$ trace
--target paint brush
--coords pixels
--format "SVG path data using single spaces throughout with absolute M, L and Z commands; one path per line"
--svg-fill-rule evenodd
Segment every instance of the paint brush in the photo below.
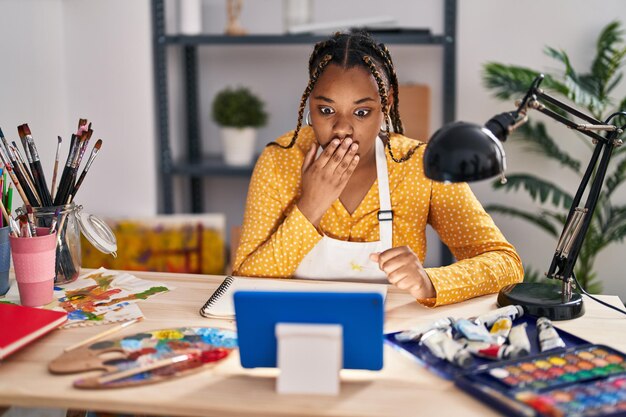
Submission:
M 145 372 L 154 370 L 182 362 L 197 358 L 198 354 L 194 353 L 192 354 L 183 354 L 155 361 L 155 362 L 120 371 L 108 373 L 96 378 L 96 382 L 101 385 L 140 374 Z
M 28 198 L 25 192 L 21 186 L 19 179 L 13 169 L 13 166 L 9 158 L 5 153 L 4 149 L 0 148 L 0 158 L 2 161 L 8 174 L 25 204 L 31 201 L 29 196 Z M 9 187 L 9 198 L 12 197 L 12 189 L 13 188 Z M 7 206 L 11 206 L 8 203 L 7 201 Z M 32 198 L 34 199 L 34 195 Z
M 70 346 L 64 349 L 64 353 L 78 348 L 115 333 L 127 327 L 139 322 L 143 320 L 143 316 L 120 324 L 113 327 L 107 330 L 90 337 L 80 342 Z
M 98 139 L 98 140 L 92 149 L 91 153 L 80 176 L 79 177 L 77 182 L 73 189 L 72 195 L 75 196 L 85 177 L 100 149 L 102 145 L 102 139 Z
M 81 147 L 85 140 L 87 140 L 87 132 L 83 132 L 81 136 L 77 137 L 73 135 L 72 140 L 72 145 L 61 178 L 57 192 L 54 201 L 54 205 L 62 205 L 67 204 L 68 195 L 73 191 L 76 175 L 77 168 L 76 163 L 79 157 Z
M 53 173 L 51 188 L 51 196 L 54 200 L 54 197 L 56 193 L 56 182 L 58 170 L 59 158 L 59 154 L 62 141 L 62 140 L 61 136 L 58 136 L 58 141 L 56 151 L 54 166 Z
M 13 141 L 9 148 L 10 152 L 13 157 L 15 161 L 14 167 L 16 170 L 16 172 L 22 172 L 22 178 L 24 179 L 23 186 L 30 191 L 35 198 L 34 204 L 40 206 L 41 200 L 34 186 L 33 179 L 23 158 L 17 147 L 17 144 Z
M 36 146 L 30 130 L 28 124 L 23 124 L 22 127 L 26 142 L 30 155 L 30 159 L 29 161 L 34 181 L 42 201 L 42 205 L 47 207 L 52 205 L 53 203 L 45 177 Z
M 36 199 L 30 190 L 26 191 L 22 188 L 21 184 L 26 182 L 20 171 L 15 169 L 17 163 L 14 159 L 10 151 L 10 146 L 0 129 L 0 141 L 2 142 L 2 146 L 0 146 L 0 158 L 5 166 L 13 182 L 18 190 L 18 192 L 24 203 L 36 203 Z

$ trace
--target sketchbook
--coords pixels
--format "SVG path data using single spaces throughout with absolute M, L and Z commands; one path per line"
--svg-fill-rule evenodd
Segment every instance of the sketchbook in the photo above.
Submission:
M 304 292 L 373 292 L 381 294 L 384 300 L 386 296 L 387 288 L 386 284 L 361 283 L 347 282 L 304 282 L 300 280 L 285 279 L 252 278 L 227 276 L 205 303 L 200 310 L 200 315 L 207 318 L 227 318 L 231 319 L 235 317 L 233 297 L 234 292 L 239 290 L 254 291 L 281 291 Z

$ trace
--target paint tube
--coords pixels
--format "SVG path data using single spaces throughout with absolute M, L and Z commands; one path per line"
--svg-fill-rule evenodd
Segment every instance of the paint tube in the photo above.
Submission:
M 508 317 L 512 320 L 523 316 L 524 312 L 523 308 L 518 305 L 510 305 L 489 312 L 484 314 L 477 317 L 473 320 L 476 324 L 480 324 L 488 327 L 493 325 L 499 318 L 504 317 Z
M 404 331 L 395 335 L 395 340 L 402 342 L 415 341 L 419 341 L 422 336 L 427 332 L 434 329 L 442 329 L 447 330 L 451 326 L 454 321 L 454 319 L 448 317 L 444 317 L 430 324 L 424 326 L 420 326 L 415 328 Z
M 483 325 L 478 325 L 466 319 L 459 319 L 454 322 L 453 326 L 456 331 L 463 337 L 468 340 L 472 341 L 476 341 L 485 342 L 490 344 L 493 343 L 494 339 Z
M 443 329 L 433 329 L 423 334 L 420 343 L 427 347 L 430 352 L 436 357 L 447 361 L 460 367 L 466 367 L 472 364 L 473 360 L 469 352 L 464 347 L 464 345 L 451 338 L 447 331 Z
M 500 345 L 504 344 L 509 336 L 512 326 L 512 318 L 505 316 L 498 319 L 493 325 L 490 330 L 490 333 L 496 343 Z
M 559 336 L 556 330 L 549 319 L 545 317 L 541 317 L 537 319 L 537 323 L 538 335 L 540 347 L 541 352 L 558 348 L 562 348 L 566 346 L 563 341 Z
M 511 345 L 502 345 L 479 342 L 469 340 L 465 342 L 465 348 L 473 354 L 480 357 L 494 360 L 507 359 L 513 359 L 522 356 L 517 348 Z
M 519 350 L 520 356 L 525 356 L 529 354 L 531 350 L 530 342 L 526 331 L 527 323 L 523 323 L 513 327 L 509 334 L 509 344 L 513 346 Z

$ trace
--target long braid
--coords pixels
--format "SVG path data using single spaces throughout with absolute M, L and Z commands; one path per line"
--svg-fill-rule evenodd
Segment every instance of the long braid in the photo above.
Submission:
M 370 56 L 364 56 L 363 59 L 369 68 L 372 75 L 376 81 L 378 86 L 379 94 L 381 98 L 381 104 L 385 122 L 385 128 L 387 136 L 387 140 L 386 144 L 393 162 L 399 163 L 404 162 L 409 159 L 417 149 L 419 145 L 413 148 L 404 156 L 398 159 L 394 155 L 391 146 L 391 138 L 388 120 L 389 116 L 387 109 L 388 96 L 385 87 L 384 81 Z
M 400 134 L 404 134 L 404 130 L 399 111 L 399 91 L 398 80 L 394 65 L 393 64 L 390 53 L 386 46 L 382 43 L 378 44 L 378 46 L 383 53 L 384 61 L 386 64 L 391 77 L 391 83 L 393 94 L 393 98 L 394 102 L 392 110 L 392 120 L 394 127 L 394 131 Z
M 389 51 L 383 43 L 377 43 L 369 36 L 365 36 L 364 39 L 365 43 L 378 55 L 388 77 L 392 92 L 393 92 L 393 105 L 390 112 L 391 120 L 395 132 L 401 134 L 405 134 L 399 113 L 399 94 L 398 81 L 394 66 Z
M 298 114 L 298 119 L 296 128 L 289 144 L 285 146 L 275 142 L 271 142 L 266 146 L 278 146 L 285 149 L 293 147 L 300 131 L 302 125 L 302 121 L 307 100 L 313 89 L 320 75 L 324 69 L 332 59 L 332 55 L 325 55 L 311 75 L 309 82 L 301 98 Z

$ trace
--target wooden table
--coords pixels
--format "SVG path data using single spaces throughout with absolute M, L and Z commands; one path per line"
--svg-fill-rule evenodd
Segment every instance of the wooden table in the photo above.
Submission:
M 76 390 L 71 384 L 79 375 L 57 376 L 48 373 L 47 364 L 68 346 L 104 330 L 97 327 L 57 330 L 13 355 L 0 365 L 0 406 L 51 407 L 176 416 L 274 416 L 289 415 L 312 416 L 412 416 L 418 415 L 495 416 L 496 412 L 454 387 L 453 383 L 433 375 L 409 358 L 386 346 L 384 368 L 381 372 L 359 371 L 342 371 L 341 394 L 337 396 L 278 395 L 275 390 L 276 369 L 246 370 L 241 368 L 237 352 L 215 368 L 173 381 L 140 387 L 108 390 Z M 140 277 L 173 284 L 177 289 L 140 303 L 147 320 L 119 332 L 116 336 L 159 328 L 189 326 L 213 326 L 235 328 L 233 320 L 203 319 L 198 313 L 199 308 L 224 277 L 214 276 L 151 273 L 133 273 Z M 495 307 L 495 296 L 486 296 L 455 305 L 428 309 L 418 304 L 406 293 L 390 287 L 385 305 L 386 315 L 385 332 L 392 332 L 427 323 L 444 316 L 467 317 L 485 312 Z M 626 352 L 626 317 L 587 299 L 585 316 L 566 322 L 558 322 L 558 327 L 595 343 L 602 343 Z M 602 296 L 603 300 L 615 305 L 621 305 L 617 296 Z

